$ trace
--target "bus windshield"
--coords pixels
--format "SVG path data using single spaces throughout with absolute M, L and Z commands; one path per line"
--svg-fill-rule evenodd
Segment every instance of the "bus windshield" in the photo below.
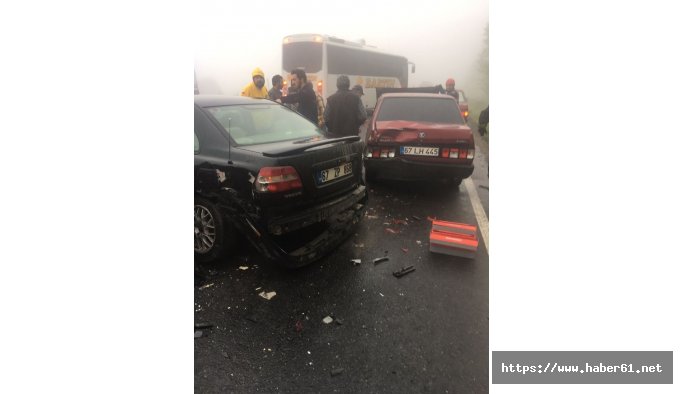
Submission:
M 293 42 L 283 45 L 283 69 L 289 72 L 290 71 L 299 68 L 305 70 L 306 73 L 315 73 L 321 71 L 323 63 L 322 48 L 322 43 L 308 42 Z

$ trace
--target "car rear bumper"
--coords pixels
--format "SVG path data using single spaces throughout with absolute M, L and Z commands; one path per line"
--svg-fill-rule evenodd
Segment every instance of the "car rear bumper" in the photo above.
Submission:
M 394 158 L 384 158 L 380 159 L 366 158 L 364 164 L 367 171 L 371 171 L 377 177 L 381 178 L 405 180 L 414 180 L 437 179 L 450 177 L 463 179 L 469 177 L 473 172 L 474 168 L 473 164 L 437 163 L 426 163 L 407 160 L 400 157 Z
M 231 208 L 226 211 L 231 213 L 231 218 L 236 227 L 243 233 L 260 253 L 269 259 L 288 268 L 295 268 L 307 265 L 330 253 L 355 231 L 355 224 L 361 220 L 367 204 L 367 192 L 365 186 L 360 185 L 352 192 L 328 202 L 303 211 L 265 221 L 255 215 L 251 215 L 239 210 L 234 209 L 234 202 L 230 203 Z M 320 222 L 325 222 L 326 226 L 324 230 L 299 242 L 299 246 L 292 250 L 284 247 L 278 236 L 272 230 L 280 229 L 282 233 L 287 233 L 291 236 L 299 236 L 296 231 Z

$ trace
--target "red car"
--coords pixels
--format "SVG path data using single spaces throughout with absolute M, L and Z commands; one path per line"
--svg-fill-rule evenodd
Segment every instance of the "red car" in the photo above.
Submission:
M 389 93 L 381 95 L 368 128 L 364 163 L 367 180 L 379 177 L 403 180 L 448 179 L 457 185 L 472 174 L 475 149 L 472 131 L 466 124 L 455 99 L 449 95 L 420 93 Z

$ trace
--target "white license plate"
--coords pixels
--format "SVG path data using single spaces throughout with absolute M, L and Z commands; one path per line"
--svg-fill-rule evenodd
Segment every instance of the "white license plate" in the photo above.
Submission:
M 401 146 L 400 149 L 400 153 L 403 155 L 432 156 L 439 156 L 439 147 L 423 147 L 405 146 Z
M 320 184 L 327 182 L 352 174 L 352 163 L 344 163 L 342 165 L 327 169 L 319 171 L 317 174 L 317 183 Z

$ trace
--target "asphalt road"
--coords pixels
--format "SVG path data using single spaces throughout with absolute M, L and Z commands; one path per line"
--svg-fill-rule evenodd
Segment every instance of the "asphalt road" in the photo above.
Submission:
M 370 200 L 367 215 L 357 228 L 357 233 L 331 255 L 308 267 L 293 271 L 285 270 L 265 261 L 247 247 L 235 257 L 218 264 L 200 266 L 207 278 L 195 286 L 195 323 L 210 322 L 215 327 L 201 330 L 202 337 L 195 338 L 195 392 L 200 393 L 252 392 L 326 392 L 402 393 L 408 392 L 488 393 L 488 252 L 482 241 L 474 260 L 429 253 L 430 216 L 445 220 L 477 224 L 472 204 L 464 183 L 458 188 L 429 183 L 383 182 L 370 183 Z M 479 198 L 488 217 L 488 149 L 478 140 L 473 181 Z M 412 264 L 417 270 L 397 280 L 391 273 Z M 260 297 L 262 291 L 277 293 L 270 301 Z M 387 255 L 390 260 L 374 265 L 372 259 Z M 332 324 L 322 322 L 326 316 L 334 317 Z M 354 265 L 350 259 L 361 259 L 361 265 Z

